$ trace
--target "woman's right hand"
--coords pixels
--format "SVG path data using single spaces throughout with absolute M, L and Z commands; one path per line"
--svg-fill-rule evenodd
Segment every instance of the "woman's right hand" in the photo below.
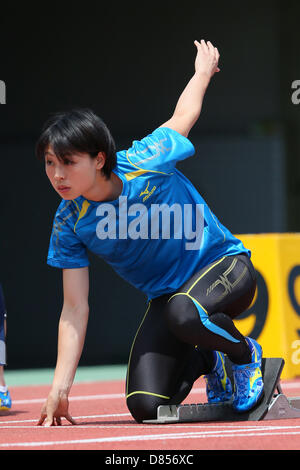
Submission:
M 200 41 L 202 42 L 194 41 L 194 43 L 197 48 L 197 55 L 195 61 L 195 69 L 196 73 L 207 75 L 210 79 L 215 73 L 220 71 L 218 64 L 219 59 L 220 55 L 218 50 L 209 40 L 207 43 L 203 40 Z
M 69 402 L 67 394 L 60 394 L 59 392 L 51 391 L 49 394 L 46 402 L 42 408 L 40 418 L 37 424 L 42 425 L 46 427 L 57 425 L 61 425 L 61 418 L 63 417 L 72 424 L 75 425 L 77 424 L 75 420 L 71 416 L 68 411 L 69 407 Z

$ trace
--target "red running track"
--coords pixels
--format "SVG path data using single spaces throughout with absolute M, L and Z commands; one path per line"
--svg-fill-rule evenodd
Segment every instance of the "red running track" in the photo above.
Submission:
M 0 450 L 196 450 L 300 450 L 300 419 L 281 420 L 275 421 L 211 423 L 180 423 L 169 425 L 137 424 L 128 412 L 124 397 L 124 384 L 122 381 L 102 382 L 74 384 L 70 398 L 70 413 L 78 422 L 78 426 L 73 426 L 63 419 L 63 425 L 47 428 L 36 425 L 43 404 L 50 386 L 10 387 L 13 403 L 12 410 L 0 416 Z M 185 403 L 205 402 L 205 397 L 203 379 L 199 379 Z M 300 380 L 283 381 L 281 385 L 284 393 L 288 396 L 300 396 Z

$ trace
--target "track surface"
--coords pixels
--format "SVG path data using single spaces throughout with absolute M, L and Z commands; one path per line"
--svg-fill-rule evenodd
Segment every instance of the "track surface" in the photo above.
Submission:
M 49 386 L 10 387 L 13 403 L 12 411 L 0 415 L 0 450 L 169 450 L 300 450 L 300 419 L 281 420 L 275 421 L 211 423 L 180 423 L 169 425 L 137 424 L 128 412 L 124 397 L 124 381 L 114 381 L 112 382 L 74 383 L 70 397 L 70 413 L 78 422 L 78 426 L 72 426 L 63 419 L 63 425 L 47 428 L 36 425 L 43 404 L 49 390 Z M 185 403 L 205 402 L 204 380 L 199 378 Z M 290 381 L 281 382 L 283 392 L 288 396 L 300 396 L 300 379 Z

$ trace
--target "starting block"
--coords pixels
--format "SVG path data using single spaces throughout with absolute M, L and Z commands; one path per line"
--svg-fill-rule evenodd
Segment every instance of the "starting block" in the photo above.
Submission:
M 239 413 L 235 412 L 230 401 L 218 404 L 201 403 L 195 404 L 173 405 L 163 405 L 158 407 L 157 412 L 157 419 L 143 421 L 143 423 L 160 424 L 168 424 L 190 422 L 225 421 L 247 421 L 274 420 L 296 418 L 300 418 L 300 397 L 290 398 L 286 397 L 282 392 L 280 384 L 280 377 L 284 364 L 284 359 L 280 358 L 262 358 L 262 372 L 264 383 L 264 394 L 262 400 L 253 408 L 247 412 Z M 226 368 L 228 376 L 232 378 L 231 364 L 226 359 Z

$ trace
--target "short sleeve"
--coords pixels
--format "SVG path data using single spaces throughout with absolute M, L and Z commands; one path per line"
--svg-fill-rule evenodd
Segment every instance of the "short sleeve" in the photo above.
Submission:
M 78 210 L 76 209 L 71 201 L 63 201 L 56 213 L 53 224 L 48 253 L 47 264 L 54 267 L 63 268 L 81 268 L 89 265 L 89 261 L 86 248 L 74 231 L 74 227 L 78 216 Z
M 151 134 L 139 141 L 133 141 L 132 147 L 127 152 L 127 159 L 134 167 L 145 170 L 154 171 L 171 172 L 174 168 L 177 162 L 185 159 L 193 155 L 195 151 L 193 144 L 185 137 L 180 134 L 176 131 L 166 127 L 160 127 Z

